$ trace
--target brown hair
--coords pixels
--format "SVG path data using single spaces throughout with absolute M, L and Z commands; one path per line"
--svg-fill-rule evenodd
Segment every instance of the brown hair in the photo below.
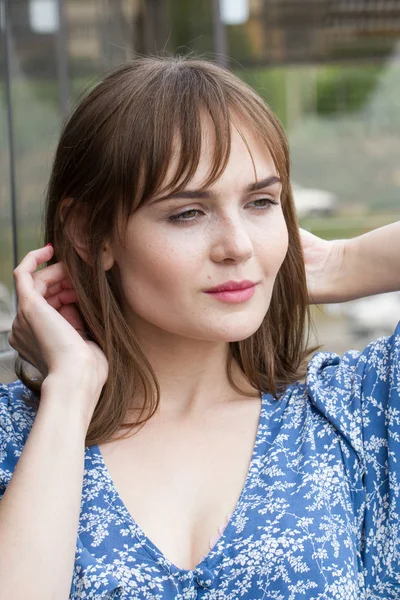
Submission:
M 307 290 L 303 258 L 289 178 L 289 152 L 286 138 L 280 123 L 267 105 L 251 88 L 230 72 L 204 60 L 179 57 L 145 57 L 120 66 L 107 75 L 76 108 L 63 129 L 57 149 L 48 189 L 45 213 L 45 242 L 54 244 L 55 256 L 51 262 L 63 261 L 75 287 L 79 300 L 79 308 L 88 331 L 103 350 L 109 362 L 109 375 L 87 431 L 86 445 L 108 442 L 118 429 L 144 423 L 154 414 L 133 423 L 123 423 L 136 389 L 144 395 L 146 408 L 157 408 L 160 392 L 155 373 L 123 316 L 120 296 L 113 270 L 105 271 L 102 262 L 102 248 L 117 224 L 118 215 L 122 215 L 124 221 L 152 196 L 162 190 L 177 134 L 179 138 L 180 156 L 175 175 L 168 186 L 169 191 L 183 188 L 196 172 L 201 152 L 202 119 L 205 113 L 211 119 L 215 132 L 214 160 L 207 184 L 214 182 L 224 170 L 230 155 L 230 127 L 234 114 L 261 136 L 270 152 L 283 185 L 281 200 L 289 237 L 288 251 L 276 279 L 269 309 L 259 329 L 246 340 L 230 343 L 230 357 L 227 365 L 229 381 L 234 389 L 242 394 L 232 377 L 232 361 L 236 361 L 250 384 L 259 390 L 279 395 L 285 387 L 303 376 L 308 352 L 305 333 L 308 313 Z M 89 261 L 85 262 L 76 251 L 70 225 L 84 212 Z M 35 385 L 19 365 L 17 375 L 33 390 Z M 62 215 L 61 204 L 66 198 L 71 199 L 66 213 Z

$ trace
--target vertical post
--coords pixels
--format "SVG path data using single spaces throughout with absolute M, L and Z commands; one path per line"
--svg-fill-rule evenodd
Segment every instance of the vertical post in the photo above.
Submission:
M 5 93 L 7 124 L 7 130 L 9 151 L 10 163 L 9 161 L 10 175 L 11 217 L 12 235 L 12 242 L 13 264 L 15 269 L 17 267 L 19 260 L 18 246 L 17 225 L 16 186 L 15 169 L 15 152 L 13 134 L 13 113 L 11 91 L 11 60 L 12 54 L 11 49 L 12 45 L 11 38 L 11 26 L 9 16 L 9 0 L 0 0 L 1 4 L 2 16 L 4 23 L 4 49 Z
M 62 118 L 65 119 L 69 111 L 70 95 L 70 90 L 68 74 L 67 34 L 67 29 L 65 11 L 64 0 L 56 0 L 58 12 L 58 23 L 59 27 L 56 36 L 57 68 L 59 95 Z
M 221 18 L 220 0 L 211 0 L 212 4 L 213 35 L 214 51 L 216 58 L 216 62 L 223 67 L 228 67 L 228 52 L 226 30 L 225 26 Z
M 154 50 L 158 50 L 156 43 L 156 21 L 155 16 L 156 12 L 156 8 L 154 0 L 146 0 L 143 4 L 144 28 L 144 47 L 145 53 L 154 53 Z

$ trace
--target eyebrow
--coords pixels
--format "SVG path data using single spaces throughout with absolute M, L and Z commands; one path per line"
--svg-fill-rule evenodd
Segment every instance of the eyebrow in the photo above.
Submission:
M 153 204 L 163 201 L 173 199 L 215 199 L 219 195 L 212 191 L 204 189 L 200 189 L 196 190 L 185 190 L 174 192 L 172 193 L 154 200 Z M 282 182 L 278 176 L 273 175 L 254 183 L 249 184 L 242 190 L 246 193 L 254 192 L 274 185 Z

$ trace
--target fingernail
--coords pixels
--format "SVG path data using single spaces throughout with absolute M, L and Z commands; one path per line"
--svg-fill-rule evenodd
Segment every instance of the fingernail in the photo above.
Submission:
M 48 245 L 47 243 L 45 247 L 51 246 L 52 248 L 52 244 L 50 243 L 48 243 Z

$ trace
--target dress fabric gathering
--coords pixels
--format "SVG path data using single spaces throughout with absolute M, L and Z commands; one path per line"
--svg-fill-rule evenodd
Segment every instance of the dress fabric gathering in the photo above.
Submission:
M 305 381 L 290 385 L 279 398 L 263 393 L 257 433 L 247 477 L 236 506 L 220 536 L 198 565 L 190 570 L 178 568 L 162 554 L 136 523 L 120 498 L 97 445 L 85 448 L 85 465 L 75 561 L 69 600 L 237 600 L 345 600 L 400 599 L 400 323 L 392 336 L 370 343 L 363 352 L 349 351 L 341 358 L 334 353 L 318 352 L 310 360 Z M 0 385 L 0 498 L 8 485 L 35 418 L 35 410 L 23 400 L 34 394 L 18 381 L 8 385 Z

